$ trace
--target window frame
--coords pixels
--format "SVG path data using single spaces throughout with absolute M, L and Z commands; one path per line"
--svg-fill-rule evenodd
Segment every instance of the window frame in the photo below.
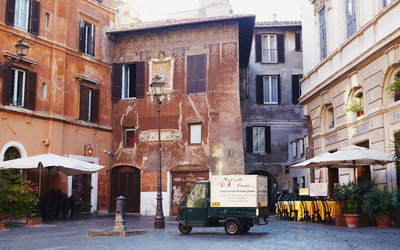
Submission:
M 191 145 L 201 145 L 202 143 L 202 123 L 189 123 L 188 126 L 188 144 Z M 193 142 L 192 133 L 194 132 L 200 132 L 200 141 L 198 142 Z M 198 126 L 200 127 L 200 131 L 192 131 L 192 128 L 198 127 Z
M 254 126 L 252 127 L 253 145 L 252 152 L 256 154 L 261 154 L 266 153 L 266 143 L 265 134 L 266 136 L 265 130 L 266 130 L 264 126 Z M 255 138 L 255 134 L 257 134 L 257 138 Z M 264 148 L 262 148 L 262 145 L 264 145 Z M 254 132 L 256 131 L 257 133 Z M 261 140 L 261 145 L 260 143 Z M 257 145 L 256 143 L 257 141 Z M 263 133 L 260 133 L 261 132 Z M 260 146 L 257 146 L 258 145 Z
M 263 76 L 263 104 L 279 104 L 279 87 L 278 76 L 270 75 L 266 76 Z M 273 95 L 272 78 L 275 78 L 276 90 L 276 101 L 273 101 L 272 99 Z M 266 96 L 266 85 L 268 84 L 268 88 L 269 92 L 268 91 L 268 96 Z M 268 83 L 267 82 L 266 84 L 266 79 L 268 79 Z
M 79 51 L 82 53 L 95 57 L 95 25 L 82 19 L 80 19 L 79 24 L 80 31 L 79 38 Z M 89 33 L 89 29 L 90 27 L 90 31 Z
M 262 58 L 262 62 L 265 63 L 278 63 L 278 49 L 277 34 L 263 34 L 261 37 Z M 271 37 L 274 37 L 275 41 L 275 48 L 276 49 L 271 49 Z M 264 42 L 265 38 L 267 38 L 268 43 L 267 47 L 269 48 L 264 48 Z M 268 54 L 268 58 L 265 58 L 264 53 L 266 50 L 271 53 L 266 53 Z M 273 61 L 271 57 L 272 53 L 272 52 L 274 52 L 274 56 L 275 60 Z M 275 50 L 273 51 L 271 50 Z M 266 60 L 267 59 L 269 60 Z
M 128 127 L 130 128 L 126 127 L 128 128 L 124 128 L 124 147 L 126 148 L 130 148 L 134 147 L 135 143 L 136 129 L 133 127 Z M 133 145 L 128 144 L 127 138 L 128 140 L 127 132 L 133 132 Z
M 80 84 L 79 95 L 79 120 L 86 121 L 84 122 L 98 123 L 99 121 L 99 107 L 100 109 L 99 100 L 100 96 L 99 91 L 99 89 L 94 86 L 88 86 L 88 84 Z M 85 88 L 89 90 L 87 90 L 88 95 L 86 97 L 84 90 Z M 85 107 L 86 103 L 84 98 L 87 97 L 87 108 Z
M 351 37 L 357 31 L 356 20 L 356 15 L 355 0 L 345 0 L 346 8 L 346 22 L 347 38 Z M 350 16 L 350 11 L 349 6 L 351 3 L 351 12 L 352 14 Z
M 15 4 L 14 23 L 14 27 L 21 29 L 25 31 L 28 31 L 29 24 L 30 10 L 30 2 L 32 1 L 28 0 L 15 0 Z M 23 26 L 20 24 L 21 18 L 23 15 L 23 14 L 20 7 L 21 7 L 21 3 L 24 1 L 26 2 L 22 4 L 24 4 L 26 8 L 25 9 L 26 13 L 25 14 L 25 26 Z M 19 6 L 19 9 L 17 9 L 17 6 Z
M 320 57 L 321 61 L 325 59 L 327 56 L 327 37 L 326 28 L 326 24 L 325 5 L 319 12 L 319 26 L 320 44 Z
M 11 91 L 12 95 L 10 97 L 10 105 L 13 106 L 25 108 L 25 96 L 26 86 L 27 74 L 25 70 L 18 69 L 16 68 L 12 68 L 12 74 Z M 21 103 L 19 106 L 18 101 L 18 91 L 19 87 L 18 86 L 19 74 L 17 73 L 21 72 L 22 74 L 22 78 Z

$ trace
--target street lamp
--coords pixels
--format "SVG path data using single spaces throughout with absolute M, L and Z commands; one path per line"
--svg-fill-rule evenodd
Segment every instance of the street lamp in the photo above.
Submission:
M 165 83 L 160 76 L 156 75 L 152 80 L 151 87 L 154 98 L 155 96 L 157 100 L 158 126 L 158 139 L 159 161 L 159 168 L 157 188 L 157 203 L 155 219 L 154 224 L 154 228 L 157 229 L 164 229 L 165 227 L 165 221 L 163 213 L 162 202 L 162 197 L 161 172 L 162 168 L 161 167 L 161 152 L 162 148 L 161 144 L 160 121 L 160 106 L 162 103 L 161 97 L 163 94 L 164 87 Z
M 25 40 L 21 39 L 15 44 L 16 52 L 18 56 L 17 58 L 13 58 L 9 60 L 2 62 L 0 62 L 0 69 L 2 69 L 6 68 L 10 66 L 14 63 L 18 62 L 21 58 L 26 56 L 29 49 L 30 48 L 28 44 Z

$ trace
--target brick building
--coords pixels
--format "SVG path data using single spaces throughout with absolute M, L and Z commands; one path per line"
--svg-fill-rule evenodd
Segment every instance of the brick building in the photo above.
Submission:
M 232 15 L 202 19 L 191 19 L 144 24 L 113 30 L 107 33 L 112 38 L 114 48 L 112 86 L 113 110 L 113 160 L 111 194 L 111 202 L 115 196 L 125 195 L 129 201 L 127 205 L 127 212 L 139 212 L 143 214 L 155 214 L 156 200 L 158 160 L 157 133 L 157 104 L 154 100 L 149 85 L 157 74 L 166 82 L 166 96 L 161 106 L 162 172 L 162 185 L 164 214 L 168 215 L 176 213 L 177 206 L 193 181 L 208 178 L 210 174 L 244 174 L 243 142 L 239 92 L 240 84 L 240 72 L 247 68 L 250 53 L 255 16 L 249 15 Z
M 78 0 L 74 1 L 44 0 L 0 0 L 0 39 L 1 63 L 16 57 L 14 46 L 18 40 L 24 39 L 30 47 L 28 54 L 22 59 L 11 64 L 3 64 L 0 79 L 0 158 L 6 160 L 12 158 L 30 156 L 49 152 L 61 155 L 65 155 L 108 166 L 110 156 L 103 154 L 103 150 L 110 150 L 112 134 L 112 103 L 110 98 L 111 82 L 111 60 L 110 53 L 111 43 L 105 34 L 114 21 L 114 0 Z M 58 188 L 69 195 L 76 194 L 85 201 L 85 211 L 107 210 L 107 168 L 95 174 L 67 177 L 54 170 L 50 171 L 50 188 Z M 48 190 L 47 174 L 44 173 L 42 181 L 43 190 Z M 37 175 L 28 171 L 28 178 L 37 180 Z M 93 154 L 89 154 L 87 148 L 92 148 Z

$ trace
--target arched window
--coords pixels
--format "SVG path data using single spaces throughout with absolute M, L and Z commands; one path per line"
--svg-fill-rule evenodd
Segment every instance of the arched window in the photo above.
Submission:
M 399 101 L 400 99 L 400 70 L 394 77 L 392 81 L 390 82 L 388 88 L 387 86 L 388 93 L 389 91 L 390 96 L 394 98 L 394 102 Z
M 328 106 L 326 114 L 327 128 L 329 129 L 334 128 L 335 125 L 334 120 L 334 111 L 333 106 Z
M 5 152 L 4 154 L 3 161 L 13 160 L 14 159 L 21 158 L 21 155 L 17 148 L 13 147 L 9 147 Z
M 363 116 L 364 114 L 364 107 L 363 92 L 361 91 L 356 91 L 347 107 L 346 112 L 352 112 L 356 113 L 357 117 Z

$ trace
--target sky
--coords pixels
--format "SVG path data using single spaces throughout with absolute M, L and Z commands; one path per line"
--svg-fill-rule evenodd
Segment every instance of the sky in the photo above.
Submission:
M 228 0 L 232 6 L 233 12 L 237 14 L 241 13 L 252 14 L 256 14 L 256 21 L 269 21 L 273 20 L 273 14 L 277 14 L 277 21 L 301 21 L 301 6 L 303 2 L 308 0 Z M 188 10 L 198 9 L 200 5 L 198 0 L 124 0 L 133 4 L 134 11 L 134 15 L 138 16 L 143 21 L 161 20 L 166 18 L 167 14 L 177 12 Z

